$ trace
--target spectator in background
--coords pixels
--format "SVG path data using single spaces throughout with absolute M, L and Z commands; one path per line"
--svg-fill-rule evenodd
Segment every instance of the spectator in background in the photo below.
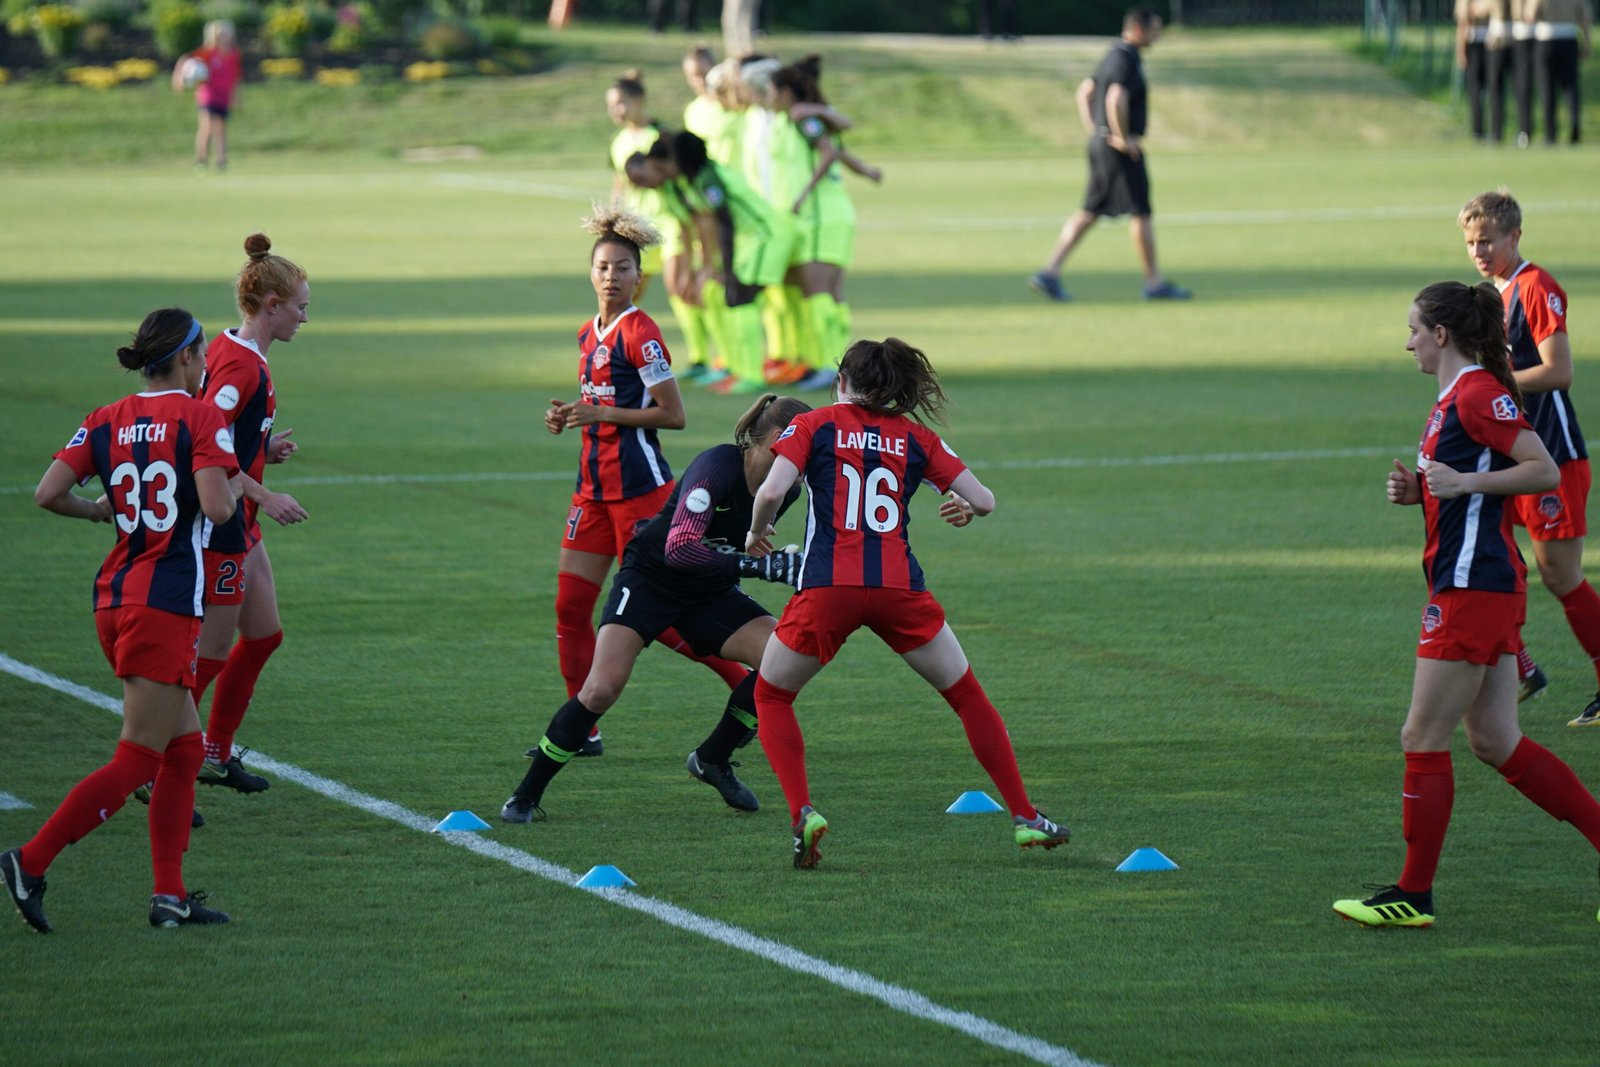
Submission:
M 1513 89 L 1518 127 L 1516 143 L 1519 148 L 1527 148 L 1530 142 L 1533 123 L 1534 99 L 1534 26 L 1531 11 L 1533 0 L 1510 0 L 1510 46 L 1513 75 Z
M 1017 40 L 1015 9 L 1015 0 L 977 0 L 977 27 L 979 35 L 986 40 L 991 40 L 1000 35 L 1007 41 Z M 994 15 L 998 5 L 1000 20 L 1004 28 L 997 35 Z
M 1588 57 L 1590 50 L 1591 16 L 1587 0 L 1527 0 L 1527 15 L 1533 20 L 1535 83 L 1542 106 L 1544 142 L 1554 145 L 1558 140 L 1556 114 L 1558 93 L 1566 96 L 1569 116 L 1569 142 L 1579 143 L 1581 100 L 1579 68 L 1581 60 Z
M 686 32 L 695 32 L 697 28 L 696 9 L 696 0 L 674 0 L 673 4 L 676 23 Z M 649 6 L 650 14 L 650 25 L 653 32 L 660 33 L 664 30 L 667 19 L 668 0 L 650 0 Z
M 198 123 L 195 143 L 196 169 L 205 169 L 209 164 L 210 150 L 215 147 L 217 169 L 221 171 L 227 168 L 227 124 L 242 74 L 242 67 L 233 24 L 225 20 L 215 20 L 205 24 L 201 48 L 180 58 L 173 69 L 172 84 L 175 90 L 195 89 L 198 112 Z
M 1148 300 L 1188 299 L 1191 292 L 1166 280 L 1158 268 L 1152 222 L 1148 175 L 1141 146 L 1147 123 L 1147 87 L 1139 54 L 1161 37 L 1162 19 L 1149 8 L 1134 7 L 1125 14 L 1121 36 L 1091 77 L 1084 80 L 1075 93 L 1079 114 L 1090 135 L 1088 154 L 1090 175 L 1083 207 L 1067 221 L 1045 266 L 1031 277 L 1030 286 L 1052 301 L 1070 300 L 1058 276 L 1067 257 L 1100 217 L 1132 216 L 1130 229 L 1144 274 L 1143 297 Z
M 1490 95 L 1488 52 L 1489 27 L 1493 5 L 1492 0 L 1456 0 L 1454 16 L 1456 23 L 1456 64 L 1464 72 L 1464 91 L 1468 102 L 1474 139 L 1481 141 L 1486 137 L 1485 104 Z M 1495 91 L 1503 98 L 1503 84 L 1495 85 Z

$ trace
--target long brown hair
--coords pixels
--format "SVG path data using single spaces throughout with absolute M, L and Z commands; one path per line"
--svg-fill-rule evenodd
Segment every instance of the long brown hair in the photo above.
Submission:
M 795 397 L 767 393 L 760 396 L 750 408 L 737 421 L 734 431 L 734 443 L 743 450 L 749 448 L 762 438 L 776 431 L 781 431 L 796 417 L 813 409 L 809 405 Z
M 1522 393 L 1514 377 L 1509 356 L 1502 298 L 1492 284 L 1482 283 L 1470 286 L 1456 281 L 1443 281 L 1425 287 L 1415 298 L 1420 319 L 1427 328 L 1445 327 L 1452 343 L 1484 369 L 1522 406 Z
M 851 345 L 844 355 L 838 369 L 840 378 L 847 380 L 852 399 L 861 406 L 877 413 L 903 415 L 924 423 L 930 421 L 942 423 L 942 411 L 946 400 L 930 362 L 922 351 L 895 337 L 890 337 L 880 341 L 860 340 Z

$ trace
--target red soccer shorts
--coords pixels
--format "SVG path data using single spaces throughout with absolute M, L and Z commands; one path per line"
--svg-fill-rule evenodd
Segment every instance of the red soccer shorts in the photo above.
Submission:
M 824 665 L 834 658 L 849 636 L 860 627 L 867 626 L 895 652 L 902 655 L 928 644 L 945 625 L 945 612 L 930 592 L 871 587 L 833 586 L 801 590 L 787 602 L 775 634 L 792 651 L 818 658 Z
M 1554 491 L 1511 497 L 1508 503 L 1514 523 L 1525 527 L 1533 541 L 1546 541 L 1580 539 L 1586 536 L 1586 504 L 1591 482 L 1591 469 L 1587 458 L 1568 462 L 1560 467 L 1560 483 Z
M 197 653 L 201 619 L 140 605 L 98 610 L 95 614 L 96 626 L 102 649 L 118 678 L 139 677 L 162 684 L 192 687 L 196 684 Z
M 217 552 L 207 549 L 204 553 L 206 576 L 205 603 L 212 605 L 237 605 L 243 602 L 245 590 L 245 573 L 244 566 L 247 553 L 229 553 Z
M 637 530 L 656 516 L 672 494 L 674 483 L 669 482 L 650 493 L 620 501 L 595 501 L 574 493 L 561 544 L 563 548 L 620 558 Z
M 1519 634 L 1525 618 L 1526 594 L 1454 588 L 1433 594 L 1423 612 L 1417 657 L 1451 661 L 1463 661 L 1488 666 L 1495 665 L 1503 654 L 1516 652 L 1520 643 Z

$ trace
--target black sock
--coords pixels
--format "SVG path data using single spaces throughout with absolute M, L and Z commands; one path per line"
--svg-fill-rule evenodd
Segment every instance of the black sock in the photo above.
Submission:
M 726 764 L 730 761 L 734 750 L 757 724 L 754 696 L 757 672 L 752 670 L 732 691 L 721 719 L 706 740 L 698 747 L 697 752 L 702 762 Z
M 515 795 L 538 805 L 546 788 L 557 773 L 575 754 L 601 716 L 592 712 L 574 696 L 564 704 L 553 717 L 539 743 L 531 765 L 522 782 L 515 790 Z

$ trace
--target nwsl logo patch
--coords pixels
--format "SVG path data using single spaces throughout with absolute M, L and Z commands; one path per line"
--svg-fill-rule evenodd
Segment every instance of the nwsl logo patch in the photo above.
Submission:
M 777 439 L 779 441 L 785 440 L 795 433 L 796 429 L 792 424 L 783 430 Z
M 1492 404 L 1492 412 L 1495 419 L 1501 421 L 1515 421 L 1518 417 L 1518 407 L 1509 395 L 1503 394 L 1495 398 Z
M 1442 611 L 1438 605 L 1430 604 L 1424 610 L 1422 618 L 1422 627 L 1423 631 L 1430 634 L 1443 625 Z
M 81 426 L 74 435 L 68 445 L 69 448 L 78 446 L 84 443 L 87 437 L 87 429 Z
M 1542 495 L 1539 501 L 1538 509 L 1545 518 L 1551 520 L 1555 520 L 1563 513 L 1563 505 L 1561 499 L 1554 495 Z
M 647 361 L 657 361 L 664 358 L 664 352 L 662 346 L 656 341 L 652 339 L 645 342 L 642 347 L 642 353 Z

